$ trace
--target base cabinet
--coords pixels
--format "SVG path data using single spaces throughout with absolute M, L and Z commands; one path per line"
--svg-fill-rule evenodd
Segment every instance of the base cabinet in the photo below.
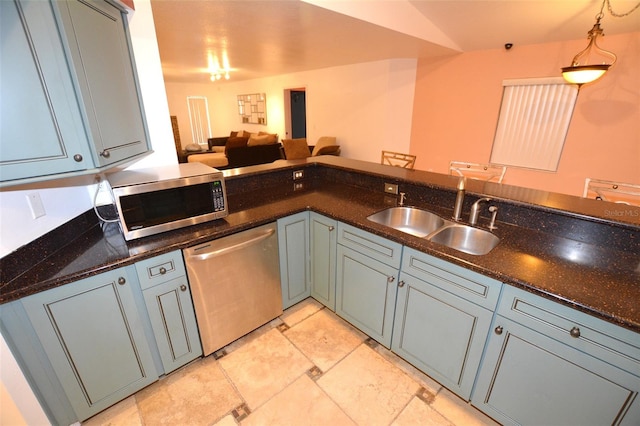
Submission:
M 51 368 L 78 420 L 82 421 L 150 384 L 158 378 L 151 352 L 151 346 L 146 337 L 135 301 L 134 288 L 137 282 L 133 268 L 129 267 L 111 271 L 24 298 L 21 303 L 38 340 L 32 343 L 41 347 Z M 44 400 L 54 401 L 62 395 L 47 395 Z M 24 337 L 14 335 L 13 339 Z
M 640 354 L 638 336 L 609 324 L 600 324 L 592 318 L 572 317 L 572 313 L 559 306 L 562 310 L 557 312 L 551 302 L 526 294 L 509 297 L 517 289 L 507 289 L 502 299 L 500 314 L 495 319 L 472 399 L 472 404 L 504 424 L 621 425 L 640 425 Z M 533 321 L 537 324 L 536 331 L 519 322 Z M 555 329 L 545 330 L 554 323 Z M 518 312 L 526 315 L 519 319 Z M 565 321 L 571 326 L 566 329 Z M 603 353 L 601 360 L 598 350 Z
M 136 263 L 136 268 L 148 314 L 165 375 L 195 359 L 203 354 L 190 289 L 185 270 L 181 252 L 176 251 Z
M 311 211 L 309 224 L 310 228 L 310 251 L 311 295 L 314 299 L 320 302 L 333 311 L 335 311 L 336 246 L 337 228 L 337 221 L 323 216 Z
M 391 347 L 391 341 L 397 290 L 399 269 L 402 246 L 396 243 L 339 222 L 338 229 L 336 296 L 336 313 L 387 348 Z
M 404 247 L 400 281 L 398 292 L 392 344 L 393 351 L 465 399 L 469 401 L 502 283 L 412 249 Z
M 303 212 L 277 220 L 278 238 L 278 245 L 283 304 L 283 309 L 290 307 L 310 296 L 311 290 L 309 256 L 309 212 Z

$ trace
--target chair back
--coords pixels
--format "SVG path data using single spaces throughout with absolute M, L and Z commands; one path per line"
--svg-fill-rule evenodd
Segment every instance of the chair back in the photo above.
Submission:
M 583 197 L 588 198 L 613 202 L 626 204 L 629 205 L 640 206 L 640 185 L 588 178 L 586 178 L 583 194 Z
M 498 183 L 502 183 L 506 170 L 506 166 L 491 164 L 474 163 L 458 161 L 450 161 L 449 174 L 456 176 L 461 176 L 473 179 L 488 181 L 493 181 Z
M 385 165 L 389 165 L 409 169 L 413 169 L 415 165 L 416 155 L 407 154 L 388 151 L 383 150 L 381 158 L 381 164 Z

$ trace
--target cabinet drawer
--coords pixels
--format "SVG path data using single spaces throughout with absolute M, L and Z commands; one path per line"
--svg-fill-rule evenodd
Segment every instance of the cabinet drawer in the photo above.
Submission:
M 180 276 L 185 275 L 185 269 L 181 251 L 179 250 L 135 263 L 137 274 L 139 278 L 142 290 L 149 288 Z
M 509 285 L 505 285 L 497 313 L 521 324 L 623 369 L 635 375 L 640 377 L 640 334 L 636 333 L 565 306 Z
M 410 248 L 405 248 L 402 264 L 402 271 L 442 289 L 488 309 L 493 310 L 497 304 L 502 283 L 482 275 Z
M 401 259 L 402 245 L 388 240 L 384 238 L 343 223 L 338 223 L 338 243 L 386 264 L 395 268 L 399 268 Z

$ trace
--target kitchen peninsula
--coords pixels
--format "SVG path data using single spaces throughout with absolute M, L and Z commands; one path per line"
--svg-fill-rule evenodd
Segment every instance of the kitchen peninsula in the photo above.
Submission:
M 322 157 L 309 160 L 289 161 L 225 171 L 230 215 L 226 218 L 125 243 L 116 224 L 99 225 L 91 212 L 2 259 L 2 288 L 0 302 L 7 304 L 30 296 L 218 238 L 309 211 L 337 222 L 338 229 L 369 236 L 404 250 L 406 254 L 448 270 L 450 282 L 488 283 L 504 294 L 482 309 L 489 313 L 481 351 L 495 307 L 495 313 L 486 353 L 493 357 L 491 339 L 504 339 L 524 323 L 533 329 L 549 327 L 548 336 L 556 332 L 555 318 L 565 322 L 578 317 L 584 338 L 591 331 L 587 325 L 602 335 L 601 324 L 611 324 L 625 343 L 621 351 L 627 358 L 621 369 L 635 373 L 616 380 L 638 393 L 630 381 L 638 381 L 640 360 L 637 338 L 640 328 L 640 269 L 640 208 L 485 182 L 469 181 L 461 220 L 468 221 L 471 205 L 480 197 L 491 197 L 498 210 L 496 234 L 501 240 L 488 254 L 478 256 L 464 253 L 367 220 L 370 215 L 397 204 L 400 196 L 384 193 L 385 184 L 390 183 L 406 194 L 406 204 L 435 212 L 445 218 L 451 218 L 456 196 L 457 177 L 404 169 L 335 157 Z M 470 397 L 471 387 L 460 390 L 461 396 L 502 422 L 510 422 L 492 409 L 494 400 Z M 402 263 L 398 284 L 413 286 L 414 277 L 421 278 L 424 271 L 410 271 L 411 264 Z M 512 319 L 508 306 L 520 309 L 523 305 L 531 307 L 523 319 Z M 492 370 L 487 366 L 478 373 L 478 385 L 484 387 Z M 568 344 L 581 344 L 580 330 L 571 330 Z M 63 250 L 54 250 L 48 238 L 67 242 Z M 637 418 L 639 403 L 630 403 L 629 419 Z M 477 225 L 486 229 L 490 216 L 483 211 Z M 531 303 L 526 294 L 543 298 Z M 293 179 L 294 172 L 302 171 L 303 178 Z M 608 354 L 597 355 L 608 363 Z M 554 303 L 550 311 L 544 300 Z M 78 226 L 84 227 L 85 233 L 78 232 Z

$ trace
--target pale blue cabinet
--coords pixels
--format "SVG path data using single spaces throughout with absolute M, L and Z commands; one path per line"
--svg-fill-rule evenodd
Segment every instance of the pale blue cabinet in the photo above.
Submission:
M 402 245 L 339 222 L 338 229 L 336 292 L 336 313 L 386 347 L 390 347 L 396 298 L 400 261 L 402 250 Z
M 139 262 L 135 265 L 142 290 L 146 307 L 161 360 L 164 375 L 199 357 L 203 354 L 192 300 L 181 251 L 176 251 Z
M 151 346 L 146 336 L 134 294 L 138 283 L 132 266 L 111 271 L 27 297 L 21 300 L 21 305 L 38 340 L 31 343 L 34 350 L 43 350 L 46 357 L 41 359 L 42 363 L 51 363 L 51 380 L 57 380 L 64 393 L 52 394 L 45 389 L 36 390 L 49 405 L 58 405 L 57 398 L 71 406 L 76 420 L 82 421 L 150 384 L 158 378 L 153 359 Z M 27 339 L 25 335 L 14 334 L 10 340 Z M 35 365 L 35 371 L 30 371 L 31 377 L 43 366 Z M 60 407 L 48 407 L 50 412 L 56 412 Z M 23 360 L 35 355 L 24 353 Z M 55 423 L 61 423 L 65 421 L 57 417 Z M 38 376 L 36 382 L 44 379 Z
M 302 212 L 277 220 L 279 257 L 283 305 L 283 310 L 303 300 L 311 295 L 311 283 L 309 259 L 309 212 Z
M 0 181 L 4 185 L 18 182 L 22 179 L 36 180 L 68 174 L 89 173 L 97 168 L 126 161 L 148 151 L 149 147 L 127 28 L 127 23 L 122 11 L 109 2 L 97 0 L 77 1 L 37 1 L 16 0 L 0 2 L 0 30 L 2 57 L 12 59 L 0 61 L 2 115 L 0 126 L 0 136 L 2 156 L 0 160 Z
M 473 395 L 472 404 L 504 424 L 523 424 L 602 425 L 606 424 L 627 425 L 640 425 L 640 341 L 638 334 L 512 287 L 505 286 Z
M 403 257 L 397 300 L 392 345 L 393 351 L 465 399 L 469 400 L 476 375 L 502 284 L 496 281 L 412 249 L 405 247 Z
M 335 311 L 335 297 L 336 255 L 337 221 L 318 214 L 311 211 L 309 224 L 310 228 L 310 250 L 311 296 L 318 301 L 333 311 Z

